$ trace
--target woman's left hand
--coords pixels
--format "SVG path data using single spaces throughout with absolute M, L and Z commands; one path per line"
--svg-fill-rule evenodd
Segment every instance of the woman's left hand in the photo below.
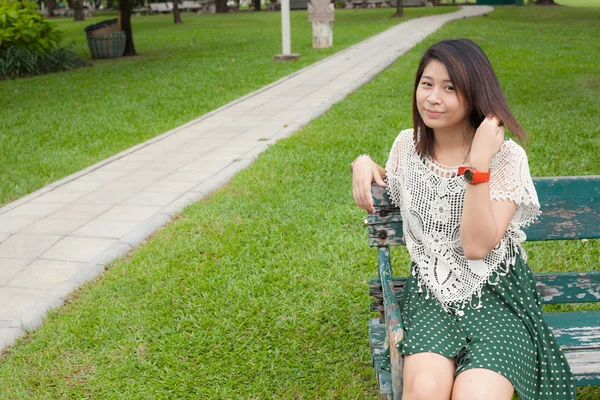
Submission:
M 488 169 L 491 159 L 499 152 L 504 140 L 504 127 L 499 119 L 493 116 L 487 116 L 476 131 L 471 148 L 471 166 L 478 169 Z

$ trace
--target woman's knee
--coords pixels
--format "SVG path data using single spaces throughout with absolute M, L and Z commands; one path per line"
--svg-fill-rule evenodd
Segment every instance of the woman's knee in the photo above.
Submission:
M 424 371 L 423 372 L 404 382 L 403 395 L 403 400 L 449 400 L 452 392 L 452 379 L 447 377 L 441 377 L 441 379 L 434 375 L 430 375 Z
M 438 354 L 430 353 L 420 353 L 405 357 L 403 380 L 403 400 L 449 400 L 451 396 L 454 379 L 455 363 L 453 359 L 449 359 Z

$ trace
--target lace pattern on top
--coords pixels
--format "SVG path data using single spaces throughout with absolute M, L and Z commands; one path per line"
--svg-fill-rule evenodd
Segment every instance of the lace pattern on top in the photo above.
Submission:
M 412 260 L 418 273 L 420 292 L 425 285 L 427 296 L 433 295 L 446 310 L 454 310 L 460 315 L 466 303 L 477 309 L 481 304 L 473 304 L 481 297 L 481 290 L 486 283 L 493 284 L 502 276 L 507 274 L 518 252 L 526 261 L 526 256 L 520 245 L 527 237 L 521 229 L 534 221 L 540 213 L 539 201 L 530 175 L 526 153 L 520 146 L 511 140 L 506 140 L 490 165 L 490 199 L 495 200 L 512 200 L 518 207 L 501 242 L 481 260 L 468 260 L 464 255 L 459 236 L 461 217 L 467 183 L 457 173 L 459 168 L 445 166 L 432 160 L 420 157 L 415 148 L 413 129 L 401 131 L 394 143 L 386 167 L 389 194 L 393 202 L 400 208 L 406 245 Z

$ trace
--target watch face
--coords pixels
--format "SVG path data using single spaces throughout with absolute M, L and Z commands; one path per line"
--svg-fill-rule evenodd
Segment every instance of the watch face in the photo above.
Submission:
M 464 179 L 469 183 L 473 181 L 473 174 L 471 170 L 467 169 L 464 173 Z

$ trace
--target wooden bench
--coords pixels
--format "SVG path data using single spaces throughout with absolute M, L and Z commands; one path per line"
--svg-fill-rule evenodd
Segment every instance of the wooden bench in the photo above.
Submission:
M 379 278 L 370 280 L 370 291 L 372 298 L 371 310 L 381 314 L 369 322 L 369 334 L 372 359 L 376 372 L 382 399 L 400 399 L 402 392 L 402 359 L 395 345 L 404 338 L 403 325 L 398 304 L 406 279 L 392 277 L 389 246 L 404 245 L 401 216 L 399 209 L 392 204 L 384 188 L 373 184 L 372 191 L 376 213 L 367 215 L 370 246 L 378 248 L 378 262 Z M 534 182 L 541 204 L 542 214 L 537 222 L 526 229 L 527 241 L 572 240 L 600 239 L 600 176 L 535 178 Z M 600 385 L 600 307 L 593 311 L 545 312 L 544 316 L 569 361 L 577 386 Z M 543 273 L 535 274 L 538 289 L 545 304 L 584 303 L 600 303 L 600 271 L 572 273 Z M 390 373 L 381 369 L 386 340 L 390 345 L 392 367 Z M 588 270 L 600 267 L 599 260 L 591 260 L 592 264 L 584 266 Z
M 168 3 L 149 3 L 150 11 L 152 13 L 170 13 L 172 9 L 172 2 L 171 5 L 171 9 L 169 9 Z
M 391 1 L 389 0 L 367 0 L 367 8 L 381 8 L 385 3 L 386 7 L 391 7 Z

